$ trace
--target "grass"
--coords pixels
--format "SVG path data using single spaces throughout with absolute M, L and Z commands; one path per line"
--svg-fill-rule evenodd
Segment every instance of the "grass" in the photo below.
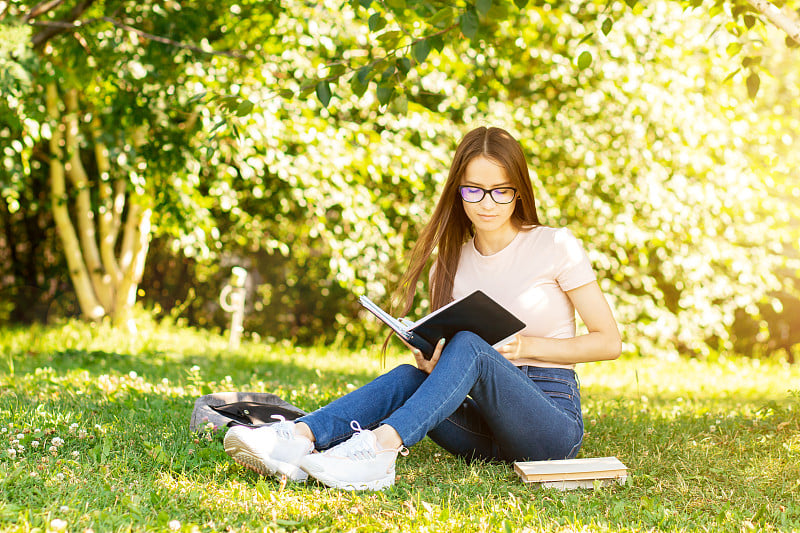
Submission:
M 205 332 L 150 324 L 138 336 L 126 337 L 105 326 L 72 322 L 47 328 L 0 329 L 0 531 L 344 531 L 675 531 L 800 530 L 800 369 L 777 362 L 725 357 L 705 361 L 632 358 L 580 366 L 586 433 L 582 456 L 616 455 L 632 470 L 627 485 L 562 493 L 521 484 L 507 465 L 466 463 L 450 456 L 427 439 L 413 448 L 409 457 L 399 459 L 397 485 L 380 493 L 334 491 L 313 483 L 281 487 L 276 480 L 260 477 L 230 461 L 222 449 L 220 434 L 192 435 L 187 428 L 194 398 L 214 390 L 272 391 L 309 411 L 370 380 L 382 371 L 377 349 L 355 351 L 254 344 L 230 352 L 224 338 Z M 399 356 L 391 353 L 386 367 L 399 363 Z

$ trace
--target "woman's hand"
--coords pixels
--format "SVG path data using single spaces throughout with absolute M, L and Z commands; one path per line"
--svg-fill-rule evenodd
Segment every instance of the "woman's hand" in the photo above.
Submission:
M 403 341 L 413 354 L 416 362 L 416 366 L 425 373 L 430 374 L 436 365 L 438 361 L 445 344 L 445 339 L 442 337 L 435 347 L 434 352 L 429 360 L 425 359 L 421 351 L 411 346 Z
M 515 334 L 512 340 L 498 348 L 498 352 L 507 359 L 512 361 L 521 357 L 526 353 L 524 347 L 525 339 L 526 338 L 519 334 Z

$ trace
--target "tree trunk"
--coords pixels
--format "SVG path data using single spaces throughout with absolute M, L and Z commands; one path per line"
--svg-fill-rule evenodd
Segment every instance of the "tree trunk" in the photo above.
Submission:
M 771 2 L 767 0 L 747 0 L 755 9 L 766 17 L 769 21 L 782 30 L 793 40 L 800 45 L 800 23 L 794 14 L 789 12 L 788 8 L 780 9 Z
M 55 83 L 47 85 L 46 101 L 53 128 L 50 144 L 50 168 L 52 203 L 57 232 L 63 246 L 71 277 L 83 315 L 92 321 L 108 315 L 116 325 L 125 326 L 130 331 L 136 331 L 130 312 L 135 302 L 151 237 L 150 220 L 152 212 L 145 197 L 129 196 L 126 191 L 127 183 L 120 178 L 112 182 L 112 170 L 107 148 L 102 141 L 100 122 L 96 120 L 91 123 L 91 140 L 98 176 L 89 176 L 81 159 L 81 127 L 80 92 L 71 88 L 64 96 L 66 113 L 61 116 L 58 91 Z M 73 197 L 72 212 L 77 220 L 77 232 L 71 218 L 69 204 Z M 91 187 L 97 187 L 97 206 L 93 205 Z M 66 147 L 66 166 L 61 162 L 65 155 L 62 147 Z M 72 190 L 67 192 L 67 177 Z
M 63 152 L 62 148 L 64 127 L 60 117 L 58 92 L 55 83 L 47 83 L 46 92 L 46 105 L 48 114 L 51 119 L 50 156 L 51 203 L 57 232 L 62 243 L 71 278 L 81 310 L 84 316 L 91 320 L 96 320 L 105 315 L 106 311 L 97 299 L 81 250 L 80 243 L 69 215 L 64 166 L 62 162 Z

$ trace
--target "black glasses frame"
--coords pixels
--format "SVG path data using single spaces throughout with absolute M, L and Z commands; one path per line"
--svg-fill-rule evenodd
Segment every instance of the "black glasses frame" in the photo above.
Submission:
M 485 188 L 469 185 L 462 185 L 458 187 L 459 194 L 464 201 L 470 203 L 478 203 L 482 201 L 486 195 L 488 193 L 494 202 L 498 204 L 508 204 L 514 201 L 517 196 L 517 189 L 513 187 L 499 187 L 491 189 L 483 189 Z M 495 191 L 502 191 L 512 190 L 514 194 L 510 200 L 506 202 L 502 202 L 497 200 L 494 195 Z M 468 200 L 465 196 L 464 189 L 478 189 L 482 191 L 482 195 L 476 200 Z

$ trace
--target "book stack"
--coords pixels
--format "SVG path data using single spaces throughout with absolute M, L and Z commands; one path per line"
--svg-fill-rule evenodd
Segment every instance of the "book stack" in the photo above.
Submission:
M 513 467 L 524 483 L 533 483 L 543 487 L 565 490 L 580 488 L 592 488 L 613 483 L 625 484 L 627 477 L 627 467 L 615 457 L 603 457 L 599 458 L 588 458 L 561 460 L 516 462 Z

